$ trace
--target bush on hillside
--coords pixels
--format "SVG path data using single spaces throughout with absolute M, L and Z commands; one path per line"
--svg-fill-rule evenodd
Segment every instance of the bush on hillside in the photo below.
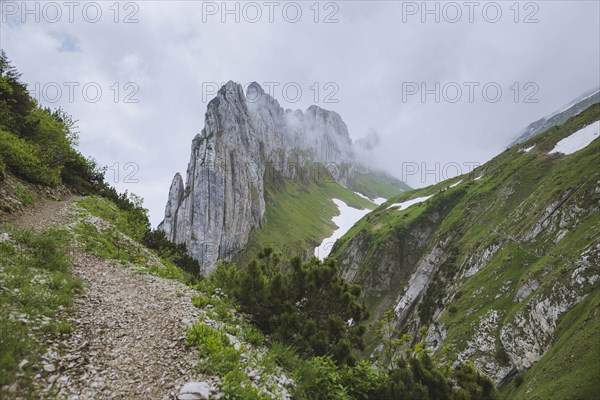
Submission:
M 38 156 L 39 151 L 37 147 L 8 132 L 0 131 L 0 156 L 8 170 L 26 181 L 48 185 L 55 185 L 59 183 L 60 179 L 60 168 L 52 168 L 48 165 L 42 162 Z
M 188 255 L 186 245 L 184 244 L 176 244 L 168 240 L 164 232 L 157 229 L 153 230 L 149 229 L 146 232 L 141 242 L 147 247 L 156 251 L 160 257 L 168 259 L 180 268 L 196 277 L 200 277 L 201 267 L 198 261 Z
M 109 187 L 104 181 L 104 171 L 94 162 L 85 158 L 75 149 L 78 139 L 75 120 L 61 109 L 53 111 L 39 106 L 37 102 L 29 93 L 25 84 L 20 81 L 20 74 L 11 64 L 4 51 L 0 51 L 0 131 L 2 131 L 0 156 L 7 172 L 11 172 L 28 182 L 55 186 L 61 183 L 67 184 L 71 189 L 82 194 L 98 194 L 102 191 L 109 191 Z M 3 174 L 0 163 L 0 179 Z
M 238 301 L 242 311 L 250 315 L 253 322 L 262 330 L 276 340 L 294 347 L 307 356 L 320 356 L 331 355 L 336 362 L 340 364 L 355 362 L 353 349 L 364 349 L 363 336 L 366 328 L 360 323 L 369 317 L 365 306 L 359 300 L 360 288 L 347 282 L 340 275 L 335 261 L 329 259 L 322 262 L 315 258 L 303 263 L 297 257 L 288 261 L 281 260 L 269 247 L 258 253 L 258 257 L 242 269 L 237 270 L 231 265 L 220 265 L 211 278 L 215 284 L 221 287 Z

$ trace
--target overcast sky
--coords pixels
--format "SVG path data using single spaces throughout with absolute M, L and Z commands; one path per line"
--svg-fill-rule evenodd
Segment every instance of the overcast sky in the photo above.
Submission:
M 176 171 L 185 174 L 192 137 L 202 130 L 206 105 L 216 86 L 231 79 L 244 85 L 254 81 L 268 86 L 284 108 L 305 109 L 313 103 L 341 114 L 354 140 L 375 129 L 382 138 L 375 163 L 414 186 L 424 186 L 420 173 L 406 176 L 415 164 L 429 171 L 427 183 L 442 179 L 454 170 L 443 165 L 460 165 L 466 173 L 469 162 L 483 163 L 506 147 L 527 124 L 563 107 L 574 98 L 600 85 L 600 14 L 599 1 L 472 2 L 428 2 L 425 10 L 422 2 L 364 1 L 310 2 L 228 2 L 225 10 L 222 2 L 181 1 L 99 2 L 26 2 L 0 1 L 2 12 L 0 44 L 43 105 L 64 108 L 79 121 L 81 151 L 114 168 L 108 179 L 121 190 L 127 189 L 143 196 L 154 226 L 161 220 L 171 180 Z

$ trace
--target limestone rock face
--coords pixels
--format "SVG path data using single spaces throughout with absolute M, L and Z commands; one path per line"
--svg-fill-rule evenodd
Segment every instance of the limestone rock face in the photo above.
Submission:
M 172 237 L 172 228 L 176 225 L 177 211 L 183 199 L 184 191 L 183 179 L 179 173 L 176 173 L 175 177 L 174 177 L 170 187 L 168 201 L 165 210 L 165 215 L 164 220 L 162 225 L 164 230 L 167 237 Z
M 230 81 L 220 89 L 216 97 L 207 106 L 204 130 L 193 139 L 185 184 L 180 174 L 176 174 L 170 189 L 163 222 L 159 226 L 171 241 L 186 244 L 190 255 L 201 263 L 204 273 L 210 272 L 219 260 L 229 260 L 247 244 L 251 230 L 260 226 L 265 212 L 264 187 L 265 172 L 276 172 L 288 178 L 294 179 L 300 165 L 305 170 L 317 169 L 318 173 L 345 185 L 353 174 L 366 169 L 355 161 L 352 144 L 346 125 L 337 113 L 312 106 L 304 112 L 284 109 L 256 83 L 249 84 L 246 95 L 240 85 Z

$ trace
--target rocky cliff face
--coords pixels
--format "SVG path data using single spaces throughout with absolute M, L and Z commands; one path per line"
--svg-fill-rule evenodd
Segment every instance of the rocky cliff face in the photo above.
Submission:
M 176 174 L 170 189 L 163 222 L 159 226 L 171 241 L 186 244 L 191 255 L 201 262 L 205 272 L 211 271 L 219 260 L 229 260 L 246 245 L 251 230 L 260 226 L 265 213 L 264 184 L 266 176 L 274 171 L 290 179 L 295 179 L 298 174 L 310 174 L 318 179 L 332 179 L 346 186 L 353 175 L 367 171 L 355 160 L 352 143 L 346 125 L 337 113 L 312 106 L 304 112 L 284 109 L 256 83 L 250 84 L 245 95 L 240 84 L 230 82 L 221 88 L 216 98 L 208 104 L 204 130 L 193 139 L 185 186 L 181 174 Z
M 564 346 L 569 325 L 560 326 L 562 320 L 578 320 L 573 310 L 580 304 L 596 304 L 600 295 L 600 226 L 597 222 L 600 214 L 600 171 L 598 164 L 600 141 L 596 140 L 582 150 L 569 155 L 548 153 L 558 141 L 590 123 L 598 123 L 598 105 L 572 118 L 561 126 L 506 151 L 468 176 L 392 198 L 362 220 L 335 245 L 331 255 L 337 257 L 344 277 L 363 286 L 364 296 L 376 321 L 387 309 L 395 312 L 398 330 L 419 336 L 418 329 L 427 325 L 428 333 L 424 338 L 436 351 L 449 344 L 453 349 L 451 356 L 439 351 L 438 356 L 470 361 L 502 386 L 518 374 L 526 377 L 526 382 L 517 398 L 529 397 L 524 394 L 558 382 L 548 378 L 548 370 L 530 368 L 540 361 L 559 374 L 568 358 L 583 375 L 587 370 L 584 354 L 572 353 L 563 358 L 553 346 Z M 571 341 L 588 340 L 600 318 L 596 308 L 581 324 L 582 337 Z M 431 195 L 428 200 L 402 210 L 390 206 L 394 203 Z M 534 150 L 529 153 L 522 150 L 534 145 Z M 378 343 L 371 343 L 371 349 L 376 349 Z

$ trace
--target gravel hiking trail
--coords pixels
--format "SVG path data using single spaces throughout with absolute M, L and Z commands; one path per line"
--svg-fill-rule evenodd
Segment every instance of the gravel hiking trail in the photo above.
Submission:
M 83 251 L 80 246 L 73 244 L 70 249 L 73 275 L 84 282 L 84 293 L 76 300 L 77 310 L 70 318 L 74 331 L 66 338 L 49 343 L 49 349 L 42 358 L 45 372 L 38 377 L 39 389 L 42 393 L 58 393 L 58 398 L 73 400 L 96 399 L 176 399 L 180 388 L 188 381 L 213 380 L 194 371 L 197 360 L 197 351 L 184 345 L 186 328 L 198 319 L 198 311 L 191 303 L 190 296 L 193 291 L 181 283 L 137 272 L 122 266 L 117 261 L 101 259 Z M 22 215 L 11 217 L 8 222 L 20 228 L 38 230 L 55 225 L 66 226 L 76 220 L 79 210 L 74 196 L 62 201 L 41 201 Z

